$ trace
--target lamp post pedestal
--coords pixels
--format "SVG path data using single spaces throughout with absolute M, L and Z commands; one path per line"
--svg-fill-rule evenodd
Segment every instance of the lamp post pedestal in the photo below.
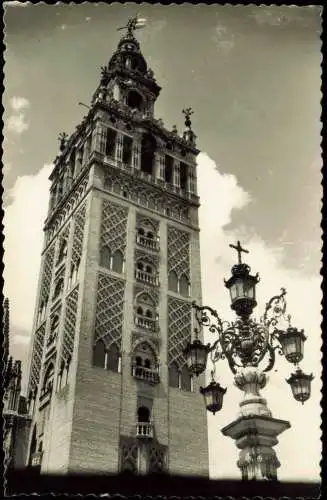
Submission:
M 266 400 L 260 396 L 259 390 L 265 386 L 267 381 L 266 375 L 255 367 L 247 367 L 239 371 L 235 376 L 235 385 L 244 392 L 244 397 L 240 404 L 240 413 L 238 418 L 230 424 L 222 429 L 223 434 L 230 437 L 236 441 L 236 446 L 241 450 L 237 464 L 242 473 L 242 479 L 259 479 L 277 480 L 277 470 L 280 465 L 273 447 L 278 443 L 277 436 L 285 430 L 291 427 L 288 421 L 273 418 L 271 413 L 267 406 Z

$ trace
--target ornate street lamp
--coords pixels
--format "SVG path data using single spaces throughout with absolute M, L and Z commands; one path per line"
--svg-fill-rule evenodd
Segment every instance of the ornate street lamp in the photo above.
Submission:
M 256 286 L 259 281 L 259 276 L 250 274 L 251 268 L 241 260 L 241 252 L 249 253 L 242 248 L 238 240 L 237 245 L 229 245 L 238 251 L 238 263 L 231 268 L 232 276 L 224 283 L 230 293 L 231 307 L 238 317 L 232 322 L 222 321 L 216 311 L 207 306 L 198 306 L 194 301 L 193 305 L 196 320 L 200 328 L 207 327 L 216 337 L 215 343 L 204 345 L 198 338 L 198 329 L 195 329 L 195 339 L 184 349 L 189 370 L 197 376 L 205 371 L 209 352 L 214 368 L 219 359 L 226 359 L 232 372 L 235 376 L 234 383 L 244 394 L 239 418 L 223 429 L 222 433 L 235 439 L 237 447 L 241 449 L 238 465 L 244 479 L 276 479 L 279 462 L 273 448 L 277 443 L 276 436 L 291 426 L 289 422 L 273 418 L 265 399 L 261 397 L 259 390 L 265 387 L 267 380 L 266 372 L 271 371 L 275 364 L 276 351 L 292 364 L 297 365 L 303 358 L 304 344 L 306 337 L 303 331 L 291 326 L 290 316 L 286 314 L 286 291 L 283 287 L 280 294 L 272 297 L 266 305 L 263 317 L 258 322 L 250 317 L 256 305 Z M 310 398 L 312 375 L 306 375 L 298 368 L 287 381 L 291 386 L 294 398 L 303 403 Z M 208 386 L 199 390 L 204 396 L 206 409 L 214 414 L 222 408 L 225 391 L 215 380 L 212 371 L 212 380 Z M 280 328 L 281 320 L 287 320 L 289 326 L 284 330 Z M 259 369 L 260 364 L 266 365 Z

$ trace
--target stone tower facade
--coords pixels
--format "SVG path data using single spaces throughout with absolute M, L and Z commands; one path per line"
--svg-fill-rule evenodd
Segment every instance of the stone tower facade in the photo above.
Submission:
M 29 411 L 32 418 L 26 463 L 39 466 L 42 472 L 117 472 L 129 470 L 139 473 L 158 471 L 180 474 L 208 476 L 207 417 L 199 386 L 205 382 L 202 378 L 192 379 L 182 350 L 191 339 L 193 327 L 191 301 L 201 302 L 201 287 L 196 164 L 197 149 L 190 119 L 191 109 L 185 110 L 185 129 L 181 137 L 175 128 L 169 132 L 154 115 L 154 105 L 161 89 L 147 65 L 134 34 L 133 27 L 130 23 L 107 66 L 101 68 L 101 81 L 92 99 L 88 114 L 70 137 L 63 133 L 60 138 L 60 152 L 54 163 L 48 215 L 44 225 L 45 238 L 38 291 L 29 369 L 28 396 Z

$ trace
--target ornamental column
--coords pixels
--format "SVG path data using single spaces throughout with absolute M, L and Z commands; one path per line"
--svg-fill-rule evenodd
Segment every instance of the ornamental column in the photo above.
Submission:
M 285 430 L 291 427 L 288 421 L 273 418 L 271 412 L 267 406 L 266 400 L 262 398 L 259 391 L 264 388 L 267 382 L 267 375 L 254 366 L 249 366 L 238 371 L 234 377 L 235 384 L 244 394 L 243 400 L 240 403 L 240 410 L 238 418 L 222 429 L 223 435 L 228 436 L 235 440 L 236 446 L 240 449 L 239 458 L 237 465 L 240 469 L 242 474 L 242 479 L 271 480 L 277 480 L 277 469 L 281 466 L 273 447 L 278 444 L 277 436 Z

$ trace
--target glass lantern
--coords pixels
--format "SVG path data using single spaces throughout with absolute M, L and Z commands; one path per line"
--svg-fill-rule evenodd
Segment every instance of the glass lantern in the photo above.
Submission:
M 229 280 L 225 281 L 225 286 L 229 289 L 231 301 L 231 308 L 239 315 L 250 315 L 253 309 L 256 305 L 256 298 L 255 287 L 259 280 L 258 276 L 254 276 L 250 275 L 250 267 L 246 264 L 239 264 L 232 267 L 232 276 Z
M 295 373 L 291 374 L 290 378 L 285 381 L 291 385 L 292 392 L 295 400 L 300 401 L 302 404 L 310 398 L 311 392 L 311 382 L 314 378 L 312 374 L 308 375 L 302 372 L 302 370 L 298 368 Z
M 214 414 L 222 408 L 223 402 L 223 397 L 227 389 L 222 388 L 219 383 L 212 380 L 208 386 L 204 388 L 200 387 L 200 391 L 204 397 L 206 409 Z
M 189 343 L 184 351 L 187 361 L 187 365 L 190 371 L 197 376 L 204 372 L 207 362 L 207 356 L 210 349 L 209 345 L 204 345 L 199 339 L 195 339 L 192 343 Z
M 297 364 L 303 359 L 304 343 L 306 337 L 303 330 L 299 330 L 296 328 L 290 327 L 284 332 L 280 332 L 278 336 L 279 342 L 280 342 L 286 359 L 291 363 Z

